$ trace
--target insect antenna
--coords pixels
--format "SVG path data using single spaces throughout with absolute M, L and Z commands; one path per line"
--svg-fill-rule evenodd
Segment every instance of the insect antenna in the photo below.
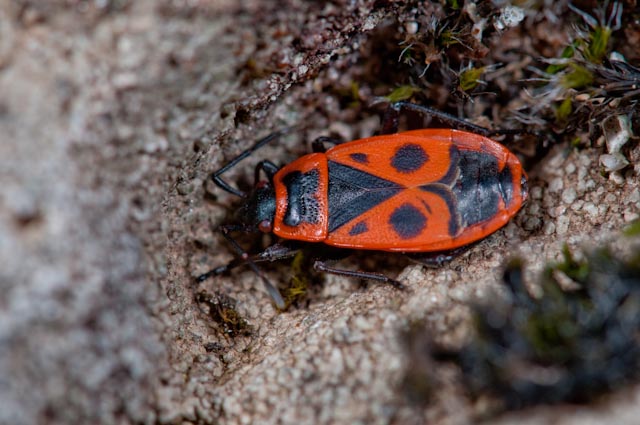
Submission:
M 241 161 L 249 156 L 262 147 L 297 127 L 291 127 L 287 127 L 273 133 L 257 141 L 254 145 L 242 152 L 228 163 L 218 170 L 211 174 L 212 181 L 219 187 L 227 192 L 242 198 L 246 198 L 248 194 L 232 186 L 220 177 L 224 173 L 235 166 Z
M 246 226 L 234 225 L 222 225 L 218 229 L 225 238 L 233 247 L 242 260 L 246 262 L 253 271 L 260 277 L 264 284 L 267 291 L 274 302 L 277 308 L 281 310 L 285 308 L 285 303 L 279 291 L 267 278 L 262 271 L 250 257 L 248 253 L 244 250 L 230 234 L 233 231 L 247 231 Z

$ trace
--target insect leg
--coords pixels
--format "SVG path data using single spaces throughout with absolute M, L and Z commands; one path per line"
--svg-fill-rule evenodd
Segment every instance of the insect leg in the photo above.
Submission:
M 312 142 L 312 148 L 313 152 L 318 153 L 322 153 L 326 152 L 325 143 L 336 145 L 346 142 L 343 140 L 326 136 L 321 136 L 317 138 Z
M 379 273 L 356 271 L 342 269 L 338 269 L 328 266 L 324 261 L 318 260 L 314 260 L 314 270 L 336 275 L 380 282 L 390 284 L 399 289 L 404 289 L 405 287 L 402 283 L 396 280 Z
M 399 102 L 397 102 L 389 105 L 386 110 L 383 117 L 382 122 L 382 128 L 380 134 L 392 134 L 398 132 L 399 122 L 399 118 L 400 108 L 393 107 Z
M 251 257 L 251 261 L 255 263 L 266 262 L 272 262 L 293 257 L 299 250 L 299 248 L 276 243 L 268 247 L 263 251 Z M 245 260 L 241 258 L 235 258 L 228 263 L 217 267 L 196 277 L 196 282 L 202 282 L 213 276 L 217 276 L 228 273 L 233 269 L 246 264 Z
M 382 134 L 388 134 L 397 132 L 398 128 L 398 118 L 401 111 L 408 110 L 422 114 L 422 115 L 434 117 L 451 127 L 456 129 L 468 131 L 488 137 L 494 135 L 527 134 L 532 133 L 525 129 L 489 129 L 469 122 L 444 112 L 425 106 L 404 101 L 396 102 L 390 104 L 383 118 Z
M 246 226 L 238 225 L 223 225 L 219 227 L 219 231 L 232 246 L 239 256 L 239 259 L 249 265 L 252 270 L 263 282 L 267 291 L 278 308 L 283 309 L 285 305 L 283 298 L 278 290 L 268 279 L 248 254 L 231 235 L 230 233 L 234 231 L 250 231 Z M 201 281 L 202 274 L 197 281 Z
M 222 189 L 230 193 L 240 197 L 247 197 L 246 193 L 238 189 L 233 187 L 228 183 L 222 179 L 221 175 L 236 165 L 241 161 L 252 154 L 259 149 L 276 139 L 290 131 L 293 127 L 288 127 L 273 133 L 261 139 L 251 147 L 241 153 L 221 168 L 212 174 L 211 177 L 214 183 Z
M 260 180 L 260 171 L 264 171 L 269 181 L 272 182 L 275 175 L 279 169 L 274 163 L 268 160 L 264 160 L 259 162 L 256 166 L 254 170 L 254 186 L 257 185 Z
M 409 259 L 415 262 L 431 268 L 438 268 L 448 263 L 468 250 L 478 243 L 473 243 L 471 244 L 448 251 L 438 252 L 409 253 L 405 254 Z

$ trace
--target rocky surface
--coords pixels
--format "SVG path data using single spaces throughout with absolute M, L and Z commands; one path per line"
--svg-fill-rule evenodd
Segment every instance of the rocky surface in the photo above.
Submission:
M 327 129 L 348 139 L 371 134 L 380 126 L 376 113 L 357 118 L 327 87 L 342 86 L 350 68 L 372 52 L 398 14 L 411 14 L 398 3 L 365 1 L 321 5 L 310 2 L 246 2 L 241 8 L 233 1 L 33 1 L 0 1 L 0 348 L 0 423 L 470 423 L 480 409 L 467 399 L 452 367 L 432 371 L 442 387 L 427 407 L 412 406 L 401 390 L 407 359 L 400 332 L 412 321 L 426 319 L 439 341 L 456 345 L 470 333 L 468 303 L 495 288 L 505 259 L 517 254 L 526 259 L 532 277 L 547 260 L 559 258 L 562 246 L 588 247 L 616 240 L 621 229 L 640 215 L 639 150 L 637 143 L 625 151 L 631 165 L 610 179 L 598 166 L 604 146 L 577 150 L 561 143 L 529 170 L 531 199 L 521 213 L 504 228 L 442 269 L 434 270 L 383 256 L 362 256 L 344 266 L 398 273 L 407 291 L 331 277 L 314 286 L 306 301 L 281 314 L 275 310 L 255 275 L 244 270 L 197 285 L 193 277 L 232 258 L 229 248 L 212 229 L 227 217 L 233 198 L 205 184 L 208 174 L 259 137 L 284 126 L 305 122 L 304 135 L 293 134 L 261 154 L 283 163 L 306 151 L 301 137 L 313 138 Z M 533 423 L 597 421 L 615 411 L 617 423 L 632 423 L 638 413 L 638 390 L 631 388 L 593 406 L 534 409 L 501 417 L 502 423 Z M 248 331 L 230 336 L 197 298 L 199 292 L 230 295 Z M 273 281 L 287 281 L 292 273 L 286 264 L 266 268 Z M 250 163 L 229 173 L 229 181 L 251 179 Z M 634 249 L 631 238 L 619 250 Z

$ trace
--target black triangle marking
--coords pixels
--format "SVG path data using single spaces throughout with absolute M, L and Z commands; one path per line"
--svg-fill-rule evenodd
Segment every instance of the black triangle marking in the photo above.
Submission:
M 405 188 L 397 183 L 382 179 L 373 175 L 333 161 L 328 161 L 328 168 L 329 172 L 328 193 L 329 215 L 329 232 L 333 232 L 345 224 L 400 192 Z

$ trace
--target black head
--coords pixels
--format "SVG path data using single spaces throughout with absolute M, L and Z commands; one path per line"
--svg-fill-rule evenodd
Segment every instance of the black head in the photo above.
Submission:
M 259 182 L 246 199 L 245 203 L 238 212 L 238 218 L 242 223 L 255 229 L 266 233 L 271 232 L 275 215 L 276 206 L 275 195 L 275 191 L 272 185 L 267 182 Z

